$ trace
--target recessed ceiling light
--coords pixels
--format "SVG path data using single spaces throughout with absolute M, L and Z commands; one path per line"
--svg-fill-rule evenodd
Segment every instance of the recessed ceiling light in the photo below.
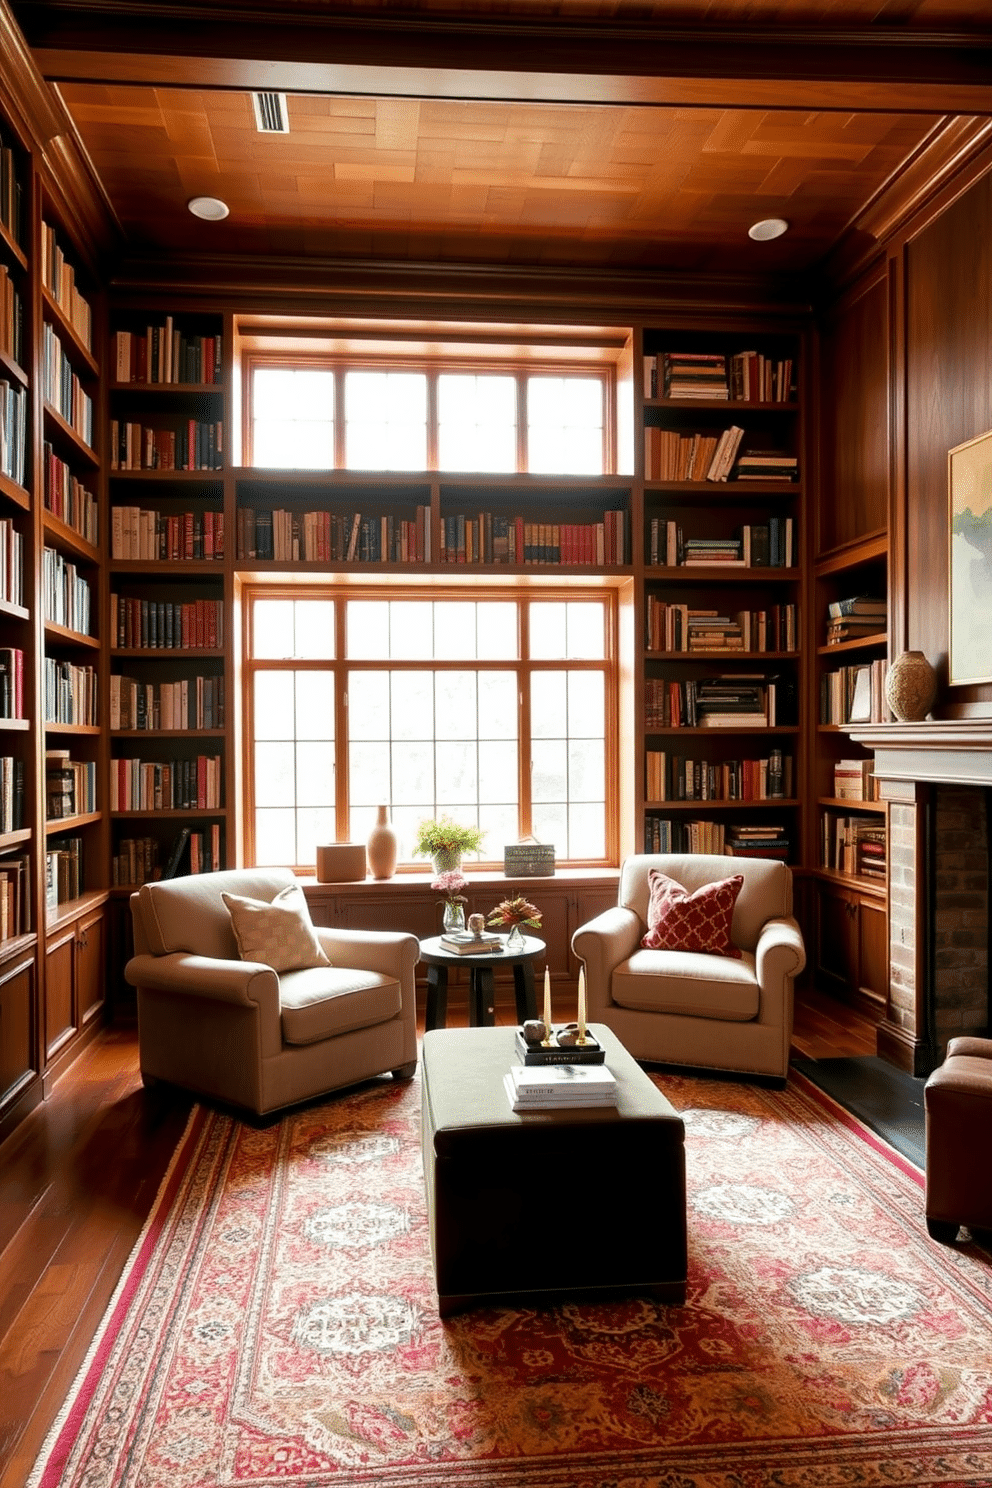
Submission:
M 752 239 L 758 241 L 768 241 L 779 237 L 788 231 L 789 225 L 786 220 L 778 218 L 762 219 L 754 224 L 748 229 L 748 236 Z
M 217 221 L 222 220 L 228 216 L 230 210 L 226 203 L 217 198 L 205 196 L 191 198 L 187 204 L 188 210 L 196 217 L 209 221 Z

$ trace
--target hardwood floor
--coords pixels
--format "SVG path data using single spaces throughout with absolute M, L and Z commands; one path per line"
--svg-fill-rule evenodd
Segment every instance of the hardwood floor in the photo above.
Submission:
M 82 1054 L 52 1092 L 0 1149 L 0 1488 L 22 1488 L 47 1432 L 72 1382 L 147 1215 L 193 1102 L 172 1090 L 144 1091 L 138 1071 L 136 1027 L 124 1021 L 110 1028 Z M 875 1053 L 872 1024 L 825 996 L 809 991 L 798 996 L 793 1044 L 796 1056 L 811 1059 Z

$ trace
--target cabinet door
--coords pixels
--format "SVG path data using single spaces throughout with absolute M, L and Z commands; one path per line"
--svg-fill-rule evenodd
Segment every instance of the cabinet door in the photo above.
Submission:
M 77 1019 L 80 1027 L 84 1026 L 101 1011 L 105 1000 L 106 982 L 104 959 L 104 918 L 102 912 L 80 923 L 77 933 L 75 975 Z
M 44 1021 L 46 1058 L 50 1061 L 73 1034 L 76 1026 L 73 1015 L 73 998 L 76 928 L 73 926 L 48 946 L 45 961 L 45 1012 Z
M 884 1011 L 888 1002 L 889 967 L 888 917 L 884 905 L 863 898 L 859 905 L 859 992 L 877 1005 L 880 1014 Z
M 5 973 L 0 981 L 0 1091 L 0 1113 L 8 1105 L 36 1072 L 32 1051 L 34 1040 L 32 1035 L 34 992 L 34 962 L 30 961 Z
M 859 985 L 858 909 L 855 895 L 841 888 L 821 884 L 818 896 L 817 931 L 817 979 L 825 989 L 843 995 Z

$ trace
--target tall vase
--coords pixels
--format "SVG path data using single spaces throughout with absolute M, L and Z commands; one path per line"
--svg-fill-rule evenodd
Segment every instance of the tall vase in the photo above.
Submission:
M 885 689 L 886 701 L 897 721 L 919 721 L 925 718 L 935 701 L 937 689 L 937 678 L 934 670 L 922 651 L 910 650 L 901 654 L 890 666 L 886 676 Z
M 377 820 L 371 831 L 367 841 L 367 855 L 370 873 L 374 880 L 384 880 L 393 877 L 396 865 L 398 848 L 397 835 L 389 819 L 387 805 L 379 805 L 377 809 Z

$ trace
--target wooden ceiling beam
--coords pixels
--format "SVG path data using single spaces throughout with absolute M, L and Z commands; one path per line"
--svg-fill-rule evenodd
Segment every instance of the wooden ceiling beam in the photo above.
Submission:
M 588 104 L 992 114 L 992 36 L 881 30 L 688 29 L 423 16 L 344 16 L 233 11 L 212 4 L 142 8 L 112 0 L 94 7 L 79 0 L 13 6 L 37 64 L 48 80 L 378 96 Z

